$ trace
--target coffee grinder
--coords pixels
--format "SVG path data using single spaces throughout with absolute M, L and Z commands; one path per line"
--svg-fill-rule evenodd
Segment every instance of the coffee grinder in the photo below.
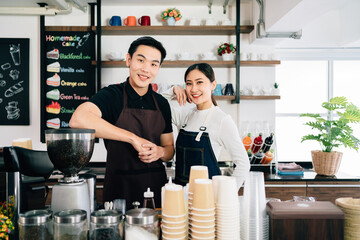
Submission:
M 55 168 L 63 173 L 63 177 L 59 179 L 57 184 L 53 186 L 52 190 L 51 205 L 51 210 L 55 213 L 63 210 L 76 209 L 82 209 L 87 212 L 88 220 L 91 213 L 90 208 L 89 190 L 86 181 L 78 176 L 79 171 L 89 162 L 93 152 L 95 139 L 95 130 L 91 129 L 72 129 L 53 129 L 45 131 L 47 150 L 49 157 Z

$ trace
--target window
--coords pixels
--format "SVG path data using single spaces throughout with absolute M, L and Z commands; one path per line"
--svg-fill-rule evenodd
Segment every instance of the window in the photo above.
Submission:
M 360 61 L 334 61 L 333 66 L 333 96 L 346 96 L 349 102 L 351 102 L 360 108 L 360 99 L 359 95 L 360 87 Z M 343 152 L 343 159 L 341 166 L 342 169 L 346 169 L 346 172 L 359 176 L 360 174 L 360 153 L 350 149 L 340 148 L 339 151 Z M 351 125 L 354 131 L 354 136 L 360 139 L 360 128 L 359 124 L 355 125 Z
M 301 137 L 308 131 L 307 126 L 303 125 L 307 119 L 298 117 L 302 113 L 322 113 L 326 114 L 321 107 L 321 102 L 326 101 L 327 97 L 327 75 L 328 69 L 326 61 L 282 61 L 281 65 L 276 68 L 276 80 L 279 84 L 281 99 L 276 102 L 276 136 L 278 157 L 278 161 L 309 161 L 310 156 L 310 149 L 318 149 L 318 143 L 308 141 L 301 144 Z
M 326 118 L 327 114 L 321 106 L 321 103 L 334 96 L 346 96 L 348 100 L 358 106 L 360 106 L 360 100 L 358 92 L 360 88 L 360 61 L 355 61 L 324 59 L 315 60 L 310 58 L 309 60 L 282 60 L 281 65 L 276 68 L 276 82 L 279 82 L 281 99 L 276 101 L 276 136 L 278 157 L 278 161 L 311 161 L 311 150 L 320 149 L 319 144 L 315 141 L 306 141 L 301 144 L 301 137 L 310 132 L 310 128 L 303 124 L 310 119 L 298 117 L 302 113 L 322 113 Z M 346 149 L 337 149 L 344 153 L 342 164 L 339 170 L 355 175 L 359 175 L 360 163 L 360 154 L 354 150 Z M 360 138 L 360 126 L 353 125 L 354 135 Z

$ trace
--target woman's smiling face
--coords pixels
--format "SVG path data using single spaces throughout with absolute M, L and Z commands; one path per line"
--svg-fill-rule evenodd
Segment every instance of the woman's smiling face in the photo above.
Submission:
M 216 81 L 210 82 L 210 79 L 205 76 L 202 72 L 196 69 L 195 69 L 188 73 L 186 77 L 186 91 L 187 95 L 191 100 L 193 103 L 197 105 L 197 109 L 202 110 L 210 108 L 212 105 L 211 95 L 216 86 Z

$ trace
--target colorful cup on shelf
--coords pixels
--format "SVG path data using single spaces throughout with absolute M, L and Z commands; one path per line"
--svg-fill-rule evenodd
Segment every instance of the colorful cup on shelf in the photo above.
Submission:
M 215 96 L 219 96 L 223 95 L 222 92 L 222 88 L 221 84 L 217 84 L 213 92 L 214 97 Z
M 109 21 L 109 25 L 114 26 L 119 26 L 123 25 L 121 23 L 121 17 L 119 16 L 112 16 Z
M 149 26 L 151 25 L 150 16 L 141 16 L 138 20 L 139 25 L 144 26 Z
M 137 23 L 136 18 L 135 16 L 128 16 L 128 17 L 124 19 L 124 24 L 127 26 L 136 26 Z

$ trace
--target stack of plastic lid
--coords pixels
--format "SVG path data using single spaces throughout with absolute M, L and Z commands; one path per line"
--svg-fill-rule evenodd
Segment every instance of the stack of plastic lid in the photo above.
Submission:
M 269 239 L 269 222 L 268 217 L 266 211 L 266 202 L 264 181 L 264 177 L 263 172 L 250 172 L 245 182 L 243 200 L 241 204 L 241 217 L 240 221 L 241 225 L 241 239 L 249 239 L 253 240 L 264 239 Z
M 166 240 L 170 239 L 174 239 L 181 240 L 186 238 L 186 231 L 187 227 L 186 220 L 186 215 L 184 201 L 183 187 L 181 185 L 173 184 L 167 184 L 164 188 L 164 198 L 162 212 L 162 239 Z
M 215 206 L 214 195 L 212 181 L 213 180 L 207 179 L 198 178 L 194 180 L 194 190 L 192 207 L 189 213 L 189 235 L 191 239 L 195 239 L 208 240 L 215 239 Z
M 335 202 L 341 209 L 345 214 L 345 227 L 344 231 L 345 239 L 348 240 L 356 240 L 360 239 L 360 199 L 348 198 L 337 198 Z
M 240 206 L 238 198 L 238 192 L 235 178 L 227 176 L 215 176 L 212 178 L 214 189 L 214 194 L 216 201 L 216 236 L 218 240 L 240 240 Z

